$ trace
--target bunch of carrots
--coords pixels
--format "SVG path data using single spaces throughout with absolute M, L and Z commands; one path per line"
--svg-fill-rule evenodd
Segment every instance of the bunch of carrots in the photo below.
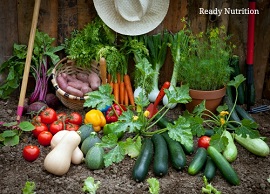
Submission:
M 118 63 L 110 64 L 107 67 L 107 73 L 108 71 L 107 78 L 107 83 L 112 87 L 112 91 L 116 101 L 120 104 L 122 104 L 126 106 L 130 105 L 134 107 L 135 107 L 135 104 L 133 90 L 131 82 L 130 77 L 127 73 L 127 63 L 124 59 L 122 63 Z M 100 60 L 100 64 L 101 66 L 103 62 L 104 64 L 106 66 L 106 61 L 104 57 L 103 56 Z

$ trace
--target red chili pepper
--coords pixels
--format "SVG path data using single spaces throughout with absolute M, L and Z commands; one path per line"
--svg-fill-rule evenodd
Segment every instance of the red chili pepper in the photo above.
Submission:
M 106 117 L 106 123 L 110 123 L 118 121 L 118 117 L 122 114 L 123 111 L 126 111 L 126 107 L 122 105 L 119 105 L 122 107 L 118 107 L 120 106 L 117 104 L 113 104 L 106 112 L 105 119 Z

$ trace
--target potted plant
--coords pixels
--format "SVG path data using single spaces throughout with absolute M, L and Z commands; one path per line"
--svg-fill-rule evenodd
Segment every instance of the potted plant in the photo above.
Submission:
M 183 30 L 185 33 L 184 42 L 183 48 L 181 56 L 181 68 L 179 72 L 179 79 L 182 84 L 188 84 L 190 88 L 190 96 L 194 99 L 189 103 L 186 106 L 189 111 L 193 110 L 194 106 L 198 105 L 201 101 L 210 97 L 210 101 L 215 103 L 211 107 L 210 102 L 206 101 L 206 107 L 212 111 L 214 111 L 221 101 L 226 92 L 226 85 L 230 80 L 230 76 L 232 69 L 229 64 L 232 53 L 233 47 L 228 41 L 230 37 L 226 33 L 225 26 L 208 29 L 205 33 L 201 32 L 198 34 L 193 34 L 191 30 L 185 27 Z M 215 100 L 216 97 L 211 97 L 213 92 L 217 94 L 218 101 Z M 197 91 L 201 91 L 202 93 L 197 94 Z

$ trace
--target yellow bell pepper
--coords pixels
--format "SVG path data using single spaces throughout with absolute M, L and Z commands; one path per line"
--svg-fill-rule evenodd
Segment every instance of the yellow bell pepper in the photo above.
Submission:
M 92 124 L 92 126 L 95 132 L 99 132 L 101 129 L 101 127 L 105 126 L 106 122 L 106 120 L 103 114 L 100 110 L 92 109 L 85 114 L 84 123 L 87 124 Z

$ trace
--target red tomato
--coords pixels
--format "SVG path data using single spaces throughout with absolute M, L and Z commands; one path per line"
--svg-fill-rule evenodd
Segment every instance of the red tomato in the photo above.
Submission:
M 31 162 L 35 160 L 39 157 L 40 151 L 40 150 L 37 146 L 33 145 L 28 145 L 24 147 L 23 150 L 23 158 L 28 161 Z
M 49 130 L 46 124 L 42 123 L 37 123 L 33 126 L 35 126 L 35 128 L 32 132 L 35 138 L 36 137 L 37 138 L 39 134 L 43 131 L 48 131 Z
M 73 112 L 69 114 L 68 113 L 66 123 L 70 123 L 80 125 L 82 124 L 82 119 L 83 119 L 81 114 L 77 112 Z
M 38 114 L 37 116 L 34 116 L 32 120 L 32 123 L 33 125 L 41 123 L 41 118 Z
M 57 120 L 60 120 L 64 122 L 65 121 L 67 116 L 66 113 L 65 113 L 61 112 L 63 113 L 58 113 L 57 116 Z
M 66 130 L 71 131 L 77 131 L 78 130 L 80 126 L 76 124 L 68 123 L 66 125 Z
M 198 140 L 198 147 L 205 147 L 203 148 L 207 149 L 210 143 L 211 138 L 207 136 L 201 136 Z
M 64 125 L 62 121 L 61 120 L 57 120 L 55 121 L 50 125 L 49 130 L 53 135 L 60 131 L 64 129 Z
M 49 146 L 52 138 L 53 136 L 51 132 L 47 131 L 45 131 L 41 132 L 38 136 L 38 140 L 39 144 L 45 146 Z
M 57 120 L 57 114 L 55 110 L 51 108 L 47 108 L 40 113 L 41 121 L 41 122 L 46 124 L 50 124 L 55 121 Z

